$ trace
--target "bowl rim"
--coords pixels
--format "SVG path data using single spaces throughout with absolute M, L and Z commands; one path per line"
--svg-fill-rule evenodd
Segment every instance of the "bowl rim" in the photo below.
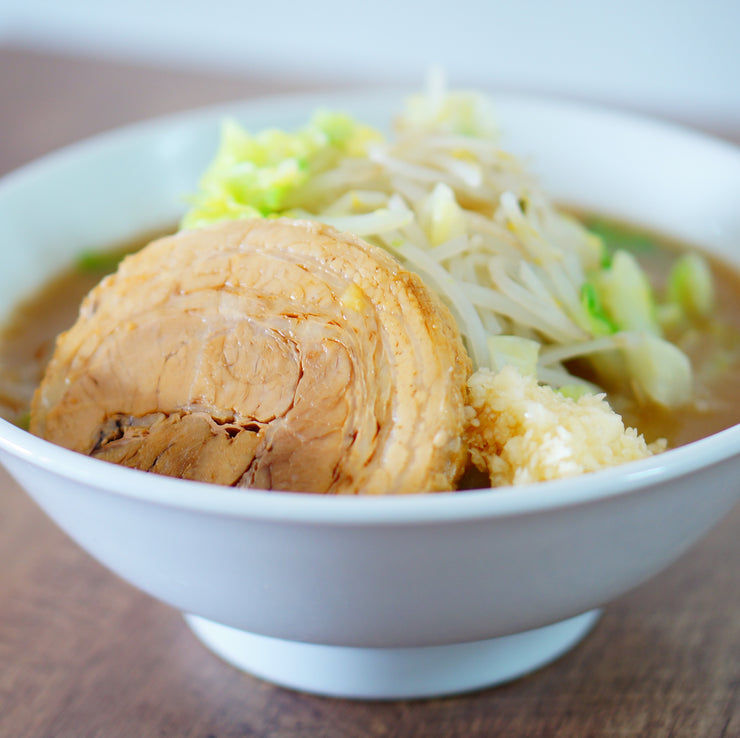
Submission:
M 68 143 L 32 159 L 0 175 L 0 197 L 6 188 L 14 187 L 24 179 L 43 176 L 45 168 L 65 163 L 81 155 L 94 155 L 100 149 L 139 138 L 160 135 L 180 126 L 218 123 L 228 116 L 271 114 L 278 118 L 293 115 L 299 110 L 310 112 L 317 109 L 340 109 L 344 106 L 372 108 L 379 104 L 387 108 L 389 99 L 400 101 L 420 90 L 407 84 L 383 84 L 325 90 L 267 93 L 248 98 L 224 101 L 153 116 L 105 130 Z M 737 158 L 740 165 L 740 144 L 687 123 L 675 121 L 656 114 L 632 110 L 602 101 L 591 101 L 554 92 L 537 92 L 499 89 L 478 85 L 470 88 L 453 88 L 465 91 L 482 92 L 492 98 L 497 109 L 509 106 L 577 115 L 593 119 L 610 120 L 620 125 L 641 129 L 644 134 L 657 133 L 683 140 L 687 143 L 714 149 L 720 154 Z
M 511 487 L 391 496 L 338 496 L 225 487 L 157 475 L 92 458 L 54 445 L 0 418 L 0 451 L 44 471 L 95 489 L 95 493 L 111 494 L 157 505 L 216 515 L 283 522 L 358 526 L 428 524 L 535 513 L 606 500 L 621 495 L 635 494 L 654 485 L 661 485 L 740 455 L 740 424 L 707 437 L 651 457 L 575 477 Z M 0 177 L 0 198 L 5 191 L 36 177 L 43 177 L 46 169 L 83 155 L 94 156 L 99 149 L 143 136 L 150 137 L 162 134 L 173 126 L 212 123 L 228 115 L 275 111 L 277 116 L 294 113 L 297 108 L 309 109 L 346 104 L 369 106 L 375 101 L 414 93 L 406 86 L 268 95 L 200 107 L 132 123 L 61 147 Z M 495 104 L 521 106 L 595 118 L 606 118 L 621 125 L 640 128 L 648 135 L 665 134 L 690 144 L 708 147 L 724 156 L 734 157 L 740 166 L 740 146 L 682 124 L 597 103 L 566 99 L 555 95 L 520 92 L 496 92 L 477 87 L 491 94 Z
M 121 466 L 60 447 L 0 419 L 0 450 L 45 472 L 93 488 L 96 494 L 103 493 L 166 507 L 224 516 L 285 523 L 327 524 L 348 526 L 429 524 L 532 514 L 605 501 L 614 497 L 631 495 L 699 472 L 740 455 L 740 424 L 693 442 L 650 457 L 574 477 L 517 486 L 391 496 L 347 495 L 340 496 L 228 487 L 168 477 Z

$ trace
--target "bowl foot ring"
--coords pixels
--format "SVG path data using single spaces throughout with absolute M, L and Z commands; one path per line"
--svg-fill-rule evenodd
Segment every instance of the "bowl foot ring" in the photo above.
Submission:
M 245 632 L 193 615 L 185 615 L 186 622 L 200 640 L 220 657 L 237 668 L 284 687 L 326 696 L 362 699 L 404 699 L 433 697 L 467 692 L 508 682 L 546 665 L 575 646 L 591 629 L 600 615 L 601 610 L 593 610 L 560 622 L 525 632 L 484 640 L 436 646 L 401 648 L 370 648 L 331 646 L 289 641 Z

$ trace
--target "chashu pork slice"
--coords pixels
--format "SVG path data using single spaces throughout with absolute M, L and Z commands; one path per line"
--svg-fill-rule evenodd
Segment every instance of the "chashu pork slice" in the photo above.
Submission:
M 115 274 L 104 279 L 84 300 L 77 323 L 58 338 L 55 351 L 32 404 L 31 431 L 59 445 L 112 462 L 177 477 L 254 488 L 342 494 L 399 494 L 453 489 L 464 465 L 465 385 L 471 366 L 452 316 L 430 290 L 382 249 L 318 223 L 282 219 L 234 221 L 159 239 L 124 260 Z

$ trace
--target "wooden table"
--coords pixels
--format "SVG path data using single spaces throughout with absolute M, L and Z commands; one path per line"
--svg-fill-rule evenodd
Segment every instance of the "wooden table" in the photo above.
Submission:
M 648 583 L 610 605 L 594 632 L 579 646 L 552 665 L 515 683 L 466 696 L 422 701 L 368 703 L 320 698 L 281 689 L 242 673 L 221 662 L 194 639 L 178 613 L 120 581 L 70 542 L 3 473 L 0 479 L 0 738 L 105 738 L 280 736 L 438 736 L 619 737 L 726 738 L 740 734 L 740 506 L 678 563 Z M 45 55 L 0 47 L 0 174 L 65 143 L 127 122 L 178 109 L 277 90 L 306 89 L 306 80 L 271 80 L 255 75 L 241 78 L 169 71 Z

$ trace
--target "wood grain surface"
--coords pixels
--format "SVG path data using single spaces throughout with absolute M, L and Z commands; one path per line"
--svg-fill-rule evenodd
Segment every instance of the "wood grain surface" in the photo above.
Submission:
M 508 685 L 458 697 L 431 700 L 369 703 L 314 697 L 273 686 L 225 665 L 196 641 L 177 612 L 132 588 L 99 565 L 65 537 L 6 475 L 0 471 L 0 738 L 105 738 L 277 736 L 381 737 L 482 736 L 582 738 L 641 736 L 653 738 L 737 738 L 740 732 L 740 506 L 700 543 L 667 571 L 610 605 L 594 631 L 578 647 L 548 667 Z M 244 78 L 168 70 L 49 55 L 16 48 L 0 48 L 0 174 L 64 144 L 131 121 L 208 103 L 278 91 L 331 87 L 330 80 L 271 79 L 263 70 Z

